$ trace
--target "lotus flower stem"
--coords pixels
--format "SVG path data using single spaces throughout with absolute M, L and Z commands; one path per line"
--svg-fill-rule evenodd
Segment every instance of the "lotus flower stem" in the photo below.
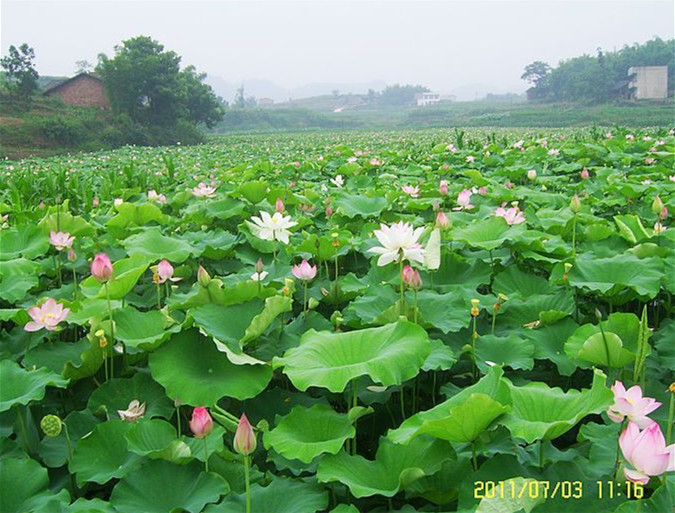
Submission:
M 161 310 L 161 291 L 159 282 L 156 283 L 157 301 L 157 306 L 158 310 Z
M 539 459 L 539 463 L 540 469 L 544 470 L 545 462 L 545 447 L 543 439 L 540 439 L 539 448 L 540 448 Z
M 666 439 L 666 445 L 670 445 L 672 440 L 673 423 L 675 419 L 675 383 L 672 383 L 669 388 L 670 393 L 669 408 Z
M 250 456 L 246 455 L 244 458 L 245 480 L 246 502 L 246 513 L 251 513 L 251 508 L 250 485 Z
M 418 296 L 417 289 L 413 289 L 414 298 L 414 302 L 413 323 L 417 325 L 418 311 Z
M 57 255 L 53 255 L 53 259 L 55 267 L 59 287 L 61 287 L 63 283 L 62 282 L 62 276 L 60 263 L 58 257 L 57 259 Z
M 307 294 L 308 284 L 307 280 L 303 280 L 303 287 L 304 291 L 303 296 L 303 314 L 306 318 L 307 314 L 307 309 L 308 305 L 307 300 Z
M 180 407 L 177 403 L 176 407 L 177 425 L 177 437 L 180 438 L 181 434 L 181 420 L 180 411 Z
M 400 289 L 400 295 L 399 312 L 399 316 L 404 315 L 404 289 L 403 266 L 403 258 L 401 255 L 399 262 L 399 267 Z
M 476 451 L 475 440 L 471 442 L 472 456 L 472 466 L 474 471 L 478 471 L 477 456 Z
M 111 338 L 110 347 L 110 352 L 111 356 L 110 359 L 110 377 L 113 378 L 114 376 L 114 346 L 115 342 L 114 325 L 111 302 L 109 292 L 108 282 L 106 281 L 104 284 L 106 295 L 110 325 Z
M 404 388 L 403 384 L 401 384 L 400 393 L 400 405 L 402 421 L 404 421 L 406 417 L 405 414 L 405 405 L 404 392 Z
M 21 410 L 21 405 L 17 409 L 17 417 L 18 417 L 23 440 L 24 448 L 27 454 L 30 455 L 30 448 L 25 421 L 23 414 Z
M 476 352 L 476 341 L 478 337 L 477 328 L 477 315 L 473 316 L 472 333 L 472 357 L 474 365 L 473 373 L 474 375 L 474 381 L 478 381 L 478 370 Z
M 576 256 L 576 229 L 577 217 L 576 212 L 573 217 L 572 236 L 572 257 L 575 258 Z
M 75 267 L 75 264 L 73 263 L 72 273 L 73 277 L 74 289 L 74 299 L 77 299 L 78 286 L 77 275 Z
M 202 438 L 204 442 L 204 446 L 205 466 L 205 472 L 209 472 L 208 459 L 208 450 L 207 437 L 205 436 Z
M 605 351 L 607 360 L 608 374 L 608 378 L 610 377 L 611 369 L 611 357 L 605 333 L 600 320 L 598 324 L 599 327 L 602 335 Z M 609 381 L 611 382 L 611 378 Z
M 357 382 L 356 378 L 351 381 L 352 395 L 352 408 L 356 408 L 358 404 L 358 397 L 357 393 L 358 391 Z M 351 454 L 355 456 L 357 448 L 356 449 L 357 441 L 356 436 L 357 420 L 355 420 L 354 423 L 355 434 L 351 444 Z
M 618 438 L 617 441 L 617 447 L 615 461 L 615 475 L 618 471 L 620 463 L 621 451 L 621 450 Z M 619 436 L 620 436 L 624 429 L 626 425 L 626 420 L 624 419 L 621 424 L 620 427 L 619 432 Z

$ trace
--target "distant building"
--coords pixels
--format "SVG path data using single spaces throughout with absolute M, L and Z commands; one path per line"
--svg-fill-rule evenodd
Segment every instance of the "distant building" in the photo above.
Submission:
M 633 67 L 629 68 L 628 73 L 629 82 L 627 84 L 633 98 L 637 100 L 646 99 L 666 99 L 668 96 L 668 66 L 643 66 L 639 67 Z
M 416 95 L 416 102 L 417 106 L 424 106 L 437 104 L 441 102 L 441 96 L 439 93 L 427 92 L 423 92 Z
M 274 100 L 269 98 L 259 98 L 258 101 L 258 105 L 261 107 L 270 106 L 274 104 Z
M 51 97 L 57 96 L 65 103 L 69 105 L 89 107 L 109 108 L 110 106 L 103 82 L 96 74 L 86 73 L 82 73 L 71 78 L 55 84 L 48 86 L 44 94 Z

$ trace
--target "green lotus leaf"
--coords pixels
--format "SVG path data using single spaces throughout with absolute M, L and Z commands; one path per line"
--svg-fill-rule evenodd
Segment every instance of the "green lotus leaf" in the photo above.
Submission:
M 49 477 L 46 469 L 33 459 L 27 458 L 16 459 L 12 458 L 0 458 L 0 494 L 0 511 L 9 513 L 17 512 L 32 511 L 31 504 L 38 498 L 50 497 L 52 493 L 48 491 Z
M 475 513 L 529 513 L 538 505 L 542 503 L 546 500 L 543 493 L 534 494 L 525 493 L 520 495 L 520 490 L 527 489 L 530 483 L 537 485 L 537 480 L 530 478 L 516 477 L 510 479 L 504 483 L 507 490 L 503 495 L 498 492 L 491 498 L 486 497 L 482 498 Z M 511 495 L 511 490 L 516 490 L 516 494 Z
M 459 288 L 474 290 L 481 285 L 490 283 L 491 277 L 491 269 L 489 265 L 479 260 L 470 263 L 458 255 L 450 253 L 443 255 L 439 269 L 433 273 L 433 280 L 435 288 L 443 292 L 454 292 Z
M 133 288 L 149 266 L 149 262 L 146 256 L 138 255 L 132 257 L 123 259 L 118 261 L 113 264 L 113 274 L 108 284 L 108 289 L 111 300 L 122 300 Z M 104 286 L 92 276 L 90 276 L 82 282 L 80 287 L 85 296 L 92 298 L 96 297 L 106 299 L 106 291 Z
M 146 404 L 145 414 L 146 418 L 158 417 L 169 418 L 174 414 L 174 407 L 171 401 L 166 397 L 164 389 L 146 373 L 136 373 L 130 378 L 113 378 L 107 381 L 93 391 L 89 399 L 87 407 L 91 412 L 96 413 L 103 411 L 111 417 L 117 417 L 117 410 L 126 410 L 131 401 L 136 400 Z
M 422 368 L 423 371 L 440 370 L 448 370 L 456 363 L 457 359 L 452 348 L 446 345 L 441 340 L 431 339 L 431 351 Z
M 201 201 L 192 203 L 187 207 L 185 211 L 193 221 L 200 223 L 209 219 L 214 219 L 227 220 L 234 217 L 239 217 L 243 215 L 246 209 L 246 204 L 233 198 L 224 198 L 219 200 L 204 202 Z
M 134 203 L 125 202 L 115 208 L 118 213 L 105 224 L 109 230 L 117 234 L 123 234 L 128 228 L 146 226 L 153 222 L 162 224 L 167 221 L 167 217 L 163 214 L 158 206 L 152 203 L 138 204 Z
M 457 332 L 464 328 L 468 327 L 471 319 L 466 303 L 466 298 L 461 295 L 454 292 L 445 294 L 438 294 L 432 291 L 423 291 L 418 292 L 418 307 L 422 320 L 421 324 L 428 328 L 436 328 L 440 330 L 444 333 Z
M 421 434 L 428 433 L 438 438 L 455 442 L 470 442 L 474 440 L 498 418 L 507 411 L 507 407 L 510 403 L 509 390 L 507 384 L 502 380 L 503 370 L 498 366 L 490 368 L 487 374 L 475 384 L 464 389 L 449 399 L 431 409 L 418 413 L 407 419 L 396 429 L 390 430 L 387 435 L 388 439 L 398 444 L 406 444 L 414 440 Z
M 10 360 L 0 360 L 0 412 L 8 411 L 13 405 L 26 405 L 33 401 L 44 399 L 46 387 L 51 386 L 64 389 L 70 381 L 44 367 L 33 370 L 25 370 L 16 363 Z
M 116 511 L 112 505 L 107 502 L 100 499 L 89 499 L 79 498 L 68 507 L 63 513 L 116 513 Z
M 553 440 L 570 430 L 587 415 L 598 413 L 606 409 L 613 402 L 613 394 L 605 385 L 606 377 L 600 370 L 595 369 L 592 385 L 590 389 L 563 391 L 559 388 L 550 388 L 545 383 L 533 382 L 521 387 L 511 385 L 512 411 L 504 416 L 499 422 L 507 427 L 513 436 L 523 439 L 527 443 L 531 443 L 537 440 Z
M 619 235 L 632 244 L 637 244 L 638 242 L 650 238 L 642 223 L 641 219 L 635 215 L 619 215 L 614 216 L 614 220 L 619 230 Z
M 184 240 L 163 235 L 159 228 L 150 228 L 142 232 L 131 236 L 125 239 L 122 243 L 130 256 L 140 255 L 151 261 L 166 259 L 173 263 L 182 263 L 193 254 L 193 248 L 188 242 Z
M 300 338 L 300 345 L 287 351 L 283 357 L 274 359 L 276 367 L 284 366 L 284 371 L 296 388 L 302 391 L 313 385 L 326 388 L 333 392 L 342 392 L 351 380 L 363 375 L 368 375 L 374 382 L 387 386 L 398 385 L 417 375 L 431 350 L 428 334 L 420 327 L 405 320 L 384 326 L 343 333 L 319 332 L 311 329 Z
M 253 180 L 244 183 L 237 189 L 236 193 L 241 196 L 242 196 L 252 203 L 257 204 L 261 202 L 266 196 L 269 185 L 267 181 L 257 181 Z
M 194 464 L 179 466 L 163 460 L 146 460 L 140 468 L 126 475 L 113 489 L 110 500 L 119 513 L 171 513 L 177 511 L 196 513 L 203 511 L 206 504 L 215 502 L 230 489 L 226 482 L 216 474 L 203 472 L 203 465 Z
M 111 420 L 106 422 L 96 425 L 91 433 L 82 439 L 75 445 L 72 459 L 69 466 L 70 472 L 77 474 L 77 481 L 80 486 L 87 482 L 92 482 L 103 484 L 114 478 L 120 478 L 136 467 L 139 463 L 141 457 L 128 451 L 125 436 L 133 425 L 119 420 Z
M 471 247 L 486 250 L 492 250 L 502 246 L 505 242 L 524 230 L 523 225 L 514 225 L 510 226 L 502 217 L 493 216 L 485 220 L 477 220 L 463 227 L 456 227 L 451 232 L 452 239 L 457 241 L 464 242 Z
M 297 459 L 305 463 L 309 463 L 316 457 L 324 453 L 337 454 L 347 439 L 355 436 L 355 430 L 348 416 L 334 411 L 331 407 L 319 404 L 308 408 L 301 406 L 297 406 L 287 415 L 281 419 L 273 430 L 264 433 L 265 448 L 273 448 L 276 452 L 289 459 Z
M 611 366 L 620 368 L 635 360 L 637 350 L 640 322 L 637 316 L 631 313 L 624 313 L 618 312 L 609 316 L 607 320 L 601 322 L 607 342 L 607 349 L 599 325 L 585 324 L 574 331 L 563 346 L 568 357 L 586 367 L 590 364 L 602 365 L 607 366 L 611 361 Z M 609 350 L 609 363 L 606 357 Z M 648 348 L 648 355 L 652 349 Z
M 472 476 L 470 459 L 465 457 L 444 462 L 440 470 L 432 475 L 422 477 L 410 485 L 406 489 L 406 497 L 409 498 L 421 497 L 438 505 L 449 503 L 456 499 L 459 491 Z
M 205 258 L 216 259 L 221 259 L 232 253 L 239 240 L 239 236 L 223 230 L 208 230 L 210 231 L 188 232 L 181 237 L 186 240 L 191 244 L 194 257 L 201 256 Z
M 38 285 L 39 281 L 39 272 L 42 266 L 25 258 L 16 258 L 5 261 L 0 261 L 0 298 L 4 299 L 11 304 L 21 301 L 29 291 Z
M 189 437 L 183 437 L 186 444 L 190 449 L 192 456 L 193 457 L 198 460 L 204 462 L 207 457 L 210 458 L 215 453 L 222 453 L 224 449 L 224 444 L 225 428 L 218 424 L 214 424 L 213 431 L 203 438 Z
M 418 438 L 405 445 L 395 444 L 386 439 L 381 439 L 374 461 L 368 460 L 360 456 L 349 456 L 344 451 L 336 455 L 327 455 L 321 459 L 317 472 L 317 480 L 324 483 L 338 482 L 347 486 L 354 497 L 359 498 L 377 495 L 392 497 L 407 486 L 423 476 L 432 474 L 439 470 L 443 462 L 456 458 L 454 452 L 449 442 L 427 438 Z
M 33 259 L 43 255 L 49 250 L 49 237 L 37 226 L 31 224 L 0 231 L 0 261 L 6 261 L 21 257 L 28 259 Z
M 67 232 L 72 236 L 80 237 L 85 236 L 92 236 L 95 232 L 95 228 L 83 218 L 79 216 L 74 216 L 67 212 L 61 212 L 57 214 L 57 212 L 49 212 L 38 224 L 43 230 L 48 237 L 51 231 Z M 54 209 L 50 208 L 51 211 Z
M 661 260 L 655 257 L 642 259 L 630 254 L 618 254 L 609 258 L 577 259 L 569 275 L 569 282 L 572 286 L 585 289 L 602 294 L 609 297 L 615 296 L 626 289 L 631 289 L 639 296 L 652 299 L 659 293 L 663 271 L 663 265 Z
M 126 433 L 125 437 L 127 442 L 128 450 L 136 454 L 154 459 L 164 459 L 176 463 L 180 463 L 184 461 L 188 461 L 192 459 L 192 452 L 188 444 L 184 441 L 176 438 L 176 429 L 166 421 L 157 419 L 143 419 L 134 423 L 132 428 Z
M 318 485 L 303 481 L 280 478 L 276 478 L 266 487 L 256 484 L 251 485 L 251 510 L 257 513 L 314 513 L 325 510 L 328 505 L 328 492 L 321 489 Z M 228 494 L 220 504 L 208 506 L 203 513 L 245 513 L 245 494 Z
M 515 334 L 511 334 L 505 337 L 500 337 L 492 335 L 481 335 L 476 342 L 476 351 L 477 365 L 482 372 L 486 372 L 493 363 L 514 369 L 518 369 L 531 370 L 534 366 L 534 359 L 535 347 L 532 340 Z
M 513 266 L 506 269 L 495 277 L 492 289 L 495 294 L 500 293 L 505 294 L 511 299 L 517 295 L 526 299 L 532 296 L 550 294 L 556 292 L 556 288 L 551 285 L 546 279 L 536 275 L 522 271 L 515 266 Z
M 169 397 L 194 406 L 211 406 L 223 397 L 230 397 L 240 400 L 254 397 L 264 390 L 271 378 L 273 372 L 269 366 L 253 365 L 235 365 L 228 360 L 227 356 L 218 350 L 211 341 L 201 336 L 195 329 L 176 334 L 158 350 L 150 354 L 149 363 L 153 378 L 165 388 Z
M 42 344 L 30 350 L 26 355 L 23 361 L 24 365 L 29 366 L 46 367 L 56 373 L 60 374 L 65 378 L 74 381 L 94 375 L 100 368 L 103 363 L 103 354 L 98 341 L 85 338 L 73 343 Z
M 345 192 L 341 192 L 335 196 L 334 202 L 337 212 L 344 215 L 349 218 L 353 218 L 357 216 L 364 218 L 376 217 L 380 215 L 387 205 L 387 201 L 384 197 L 378 196 L 371 197 L 361 194 L 350 194 Z
M 153 310 L 141 312 L 129 306 L 114 311 L 113 315 L 115 322 L 115 334 L 117 339 L 124 343 L 126 350 L 131 354 L 156 349 L 173 334 L 181 330 L 180 324 L 163 311 Z
M 577 366 L 567 355 L 564 350 L 565 343 L 572 334 L 578 328 L 578 324 L 568 317 L 556 323 L 549 325 L 541 326 L 536 329 L 526 329 L 522 331 L 523 336 L 533 341 L 534 345 L 534 353 L 533 357 L 538 360 L 545 359 L 552 361 L 556 366 L 559 373 L 564 376 L 569 376 L 576 370 Z

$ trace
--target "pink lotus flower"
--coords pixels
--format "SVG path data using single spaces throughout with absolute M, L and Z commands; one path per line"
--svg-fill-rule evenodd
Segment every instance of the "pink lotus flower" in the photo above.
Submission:
M 642 391 L 640 386 L 636 385 L 627 390 L 621 381 L 615 381 L 611 388 L 614 395 L 614 404 L 608 408 L 607 413 L 611 420 L 618 423 L 623 421 L 624 417 L 628 417 L 629 421 L 635 423 L 639 428 L 643 429 L 654 422 L 646 416 L 657 409 L 661 404 L 652 398 L 642 396 Z
M 141 403 L 136 398 L 129 403 L 127 410 L 116 410 L 121 420 L 125 422 L 134 422 L 143 417 L 145 413 L 146 407 L 146 403 Z
M 444 196 L 448 194 L 448 184 L 447 180 L 441 180 L 440 182 L 439 189 L 439 193 Z
M 317 272 L 317 265 L 311 266 L 306 260 L 302 260 L 301 264 L 292 266 L 292 274 L 297 278 L 303 281 L 307 281 L 311 280 L 316 276 Z
M 585 180 L 589 179 L 590 175 L 588 169 L 583 169 L 580 174 L 581 178 L 584 180 Z
M 196 438 L 203 438 L 213 431 L 213 420 L 205 407 L 196 407 L 193 411 L 191 420 L 189 422 L 190 428 Z
M 406 185 L 402 187 L 403 192 L 404 192 L 414 198 L 418 197 L 419 195 L 419 187 L 417 186 Z
M 419 272 L 411 267 L 410 265 L 406 265 L 403 269 L 402 273 L 403 281 L 409 288 L 414 289 L 418 289 L 422 286 L 422 281 Z
M 382 164 L 383 163 L 379 160 L 375 158 L 371 158 L 373 159 L 370 159 L 369 164 L 372 166 L 378 166 Z
M 663 220 L 667 219 L 668 215 L 669 212 L 667 207 L 665 205 L 662 210 L 659 213 L 659 217 L 662 221 Z
M 105 253 L 101 253 L 96 255 L 92 263 L 90 268 L 92 276 L 100 282 L 104 282 L 109 279 L 113 272 L 113 267 L 111 261 Z
M 470 155 L 466 157 L 466 161 L 467 163 L 471 163 L 475 161 L 476 159 L 476 157 L 472 155 Z
M 147 194 L 148 200 L 151 202 L 156 202 L 162 204 L 166 203 L 166 198 L 164 194 L 159 194 L 154 190 L 149 190 Z
M 201 181 L 197 186 L 192 189 L 192 192 L 195 197 L 208 198 L 214 198 L 216 189 L 212 186 L 208 186 Z
M 92 201 L 92 206 L 94 207 L 98 207 L 99 205 L 99 199 L 95 197 Z
M 454 208 L 453 210 L 461 210 L 465 209 L 467 210 L 475 207 L 470 203 L 472 194 L 471 190 L 465 189 L 459 193 L 457 198 L 457 202 L 459 206 Z
M 160 284 L 164 283 L 168 280 L 174 282 L 180 281 L 182 278 L 179 277 L 175 278 L 173 277 L 174 269 L 172 265 L 166 260 L 161 260 L 158 265 L 153 268 L 154 273 L 153 277 L 153 281 Z
M 331 206 L 330 204 L 326 206 L 325 213 L 326 217 L 331 217 L 333 213 L 333 211 Z
M 435 223 L 435 227 L 436 227 L 442 230 L 446 229 L 450 227 L 450 222 L 447 216 L 444 212 L 440 211 L 439 211 L 436 217 Z
M 275 211 L 281 213 L 283 213 L 285 207 L 283 201 L 280 199 L 282 198 L 277 198 L 275 204 Z
M 513 207 L 506 209 L 502 206 L 495 210 L 495 216 L 501 217 L 505 219 L 508 225 L 513 225 L 520 224 L 526 221 L 526 220 L 522 212 L 517 207 Z
M 647 157 L 649 158 L 645 158 L 645 164 L 649 165 L 655 163 L 656 161 L 656 159 L 652 157 Z
M 511 181 L 505 183 L 505 187 L 508 189 L 513 189 L 514 185 Z
M 247 456 L 254 452 L 257 446 L 255 434 L 245 414 L 242 414 L 235 433 L 233 447 L 237 453 Z
M 27 312 L 33 320 L 26 323 L 23 330 L 30 332 L 34 332 L 44 328 L 48 331 L 55 331 L 58 324 L 66 319 L 70 311 L 69 308 L 64 308 L 62 303 L 57 303 L 53 298 L 49 298 L 40 306 L 31 307 Z
M 625 459 L 634 469 L 624 468 L 626 479 L 643 484 L 647 484 L 652 476 L 656 476 L 675 470 L 675 444 L 666 447 L 664 437 L 658 424 L 654 422 L 641 432 L 636 422 L 629 422 L 627 427 L 619 438 L 619 444 Z
M 70 233 L 66 232 L 60 232 L 50 231 L 50 244 L 54 246 L 59 252 L 67 248 L 71 248 L 75 238 L 74 236 L 70 237 Z
M 478 190 L 478 194 L 482 195 L 480 196 L 485 196 L 487 193 L 487 191 L 485 187 L 480 187 Z

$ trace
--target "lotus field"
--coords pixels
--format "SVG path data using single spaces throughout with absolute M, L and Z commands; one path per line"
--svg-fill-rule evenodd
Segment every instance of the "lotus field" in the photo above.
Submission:
M 639 130 L 615 129 L 531 133 L 442 131 L 225 137 L 204 146 L 141 149 L 5 162 L 0 166 L 0 507 L 1 513 L 45 512 L 158 513 L 470 512 L 489 513 L 666 513 L 675 506 L 675 305 L 675 228 L 669 226 L 675 207 L 675 136 L 666 129 Z

